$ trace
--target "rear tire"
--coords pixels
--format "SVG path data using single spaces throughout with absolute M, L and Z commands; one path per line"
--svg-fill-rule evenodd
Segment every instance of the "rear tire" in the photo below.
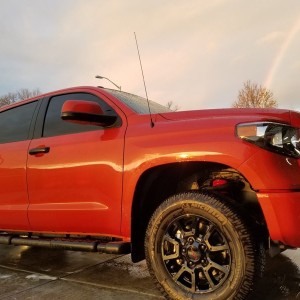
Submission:
M 236 299 L 245 299 L 252 289 L 255 280 L 261 270 L 264 252 L 260 251 L 252 233 L 238 213 L 233 205 L 229 204 L 214 196 L 198 193 L 186 193 L 173 196 L 161 204 L 154 213 L 148 225 L 145 241 L 145 254 L 150 273 L 167 299 L 221 300 Z

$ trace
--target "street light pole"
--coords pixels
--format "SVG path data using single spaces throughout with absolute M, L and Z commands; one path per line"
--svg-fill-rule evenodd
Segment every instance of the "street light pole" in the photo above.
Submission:
M 121 86 L 119 86 L 112 81 L 108 78 L 103 76 L 97 75 L 94 77 L 100 79 L 105 79 L 109 81 L 110 82 L 115 86 L 121 91 Z

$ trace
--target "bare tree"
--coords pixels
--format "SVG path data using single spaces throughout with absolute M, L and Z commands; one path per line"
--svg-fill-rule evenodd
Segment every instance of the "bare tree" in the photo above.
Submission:
M 0 97 L 0 107 L 6 105 L 8 105 L 14 103 L 18 101 L 24 100 L 28 98 L 34 97 L 40 95 L 41 93 L 39 89 L 32 90 L 26 89 L 21 89 L 14 93 L 9 93 Z
M 250 82 L 251 81 L 247 81 L 244 85 L 243 89 L 240 90 L 238 96 L 238 100 L 233 103 L 232 107 L 237 108 L 274 108 L 278 106 L 277 102 L 274 98 L 272 92 L 264 87 L 258 85 Z
M 40 95 L 41 93 L 42 92 L 38 89 L 31 90 L 25 89 L 20 89 L 17 93 L 18 100 L 23 100 Z
M 173 111 L 177 111 L 181 108 L 179 106 L 173 103 L 173 101 L 169 101 L 166 105 L 166 107 Z
M 8 105 L 17 101 L 17 99 L 16 95 L 17 94 L 9 93 L 5 95 L 0 97 L 0 107 L 6 105 Z

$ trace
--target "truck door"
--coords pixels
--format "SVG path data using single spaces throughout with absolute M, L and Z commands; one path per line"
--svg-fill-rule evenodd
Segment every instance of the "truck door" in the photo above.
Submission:
M 29 199 L 29 205 L 28 214 L 32 231 L 42 231 L 80 233 L 98 233 L 111 235 L 120 233 L 123 161 L 124 136 L 126 124 L 111 106 L 94 95 L 86 93 L 74 93 L 51 97 L 47 106 L 40 137 L 32 140 L 30 144 L 27 168 Z M 61 111 L 64 101 L 71 100 L 79 100 L 94 101 L 98 103 L 106 114 L 117 116 L 118 120 L 111 128 L 105 128 L 94 125 L 87 125 L 71 123 L 61 119 Z
M 0 193 L 0 229 L 13 230 L 27 230 L 29 226 L 27 215 L 28 201 L 26 175 L 26 164 L 32 126 L 32 122 L 38 101 L 36 101 L 17 106 L 0 112 L 0 180 L 1 184 Z

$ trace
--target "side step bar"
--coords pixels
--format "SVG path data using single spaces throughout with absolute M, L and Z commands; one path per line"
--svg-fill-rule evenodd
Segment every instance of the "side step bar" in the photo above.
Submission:
M 118 241 L 102 242 L 104 241 L 94 239 L 90 240 L 84 240 L 76 238 L 61 238 L 59 239 L 55 237 L 51 239 L 47 238 L 31 237 L 21 237 L 13 235 L 4 234 L 0 234 L 0 244 L 13 245 L 20 245 L 49 248 L 70 250 L 74 251 L 78 251 L 97 252 L 111 254 L 127 254 L 131 252 L 131 242 Z

